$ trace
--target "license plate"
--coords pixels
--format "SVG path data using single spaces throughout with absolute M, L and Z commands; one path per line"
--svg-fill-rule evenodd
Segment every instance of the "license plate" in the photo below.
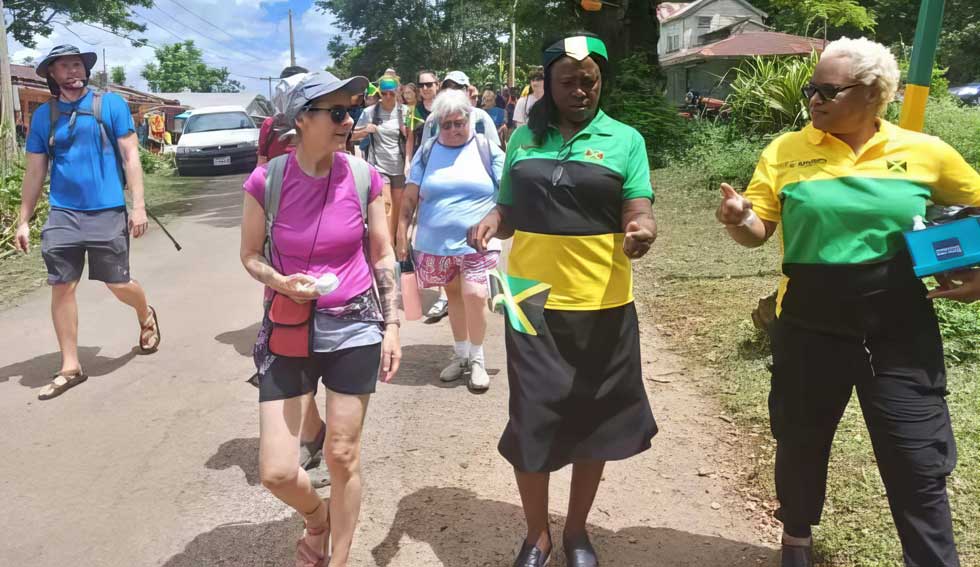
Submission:
M 214 158 L 213 161 L 213 166 L 224 166 L 231 165 L 231 156 L 224 156 L 226 157 Z

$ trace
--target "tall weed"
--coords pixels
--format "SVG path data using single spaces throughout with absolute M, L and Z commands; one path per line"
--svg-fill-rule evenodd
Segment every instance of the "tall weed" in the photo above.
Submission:
M 647 154 L 653 168 L 667 167 L 669 156 L 678 151 L 687 145 L 688 127 L 678 114 L 675 108 L 668 102 L 654 79 L 656 72 L 655 67 L 649 64 L 644 54 L 637 54 L 619 61 L 615 82 L 610 91 L 605 106 L 610 116 L 637 129 L 646 141 Z
M 22 185 L 25 168 L 23 154 L 19 158 L 6 165 L 0 175 L 0 260 L 13 254 L 17 220 L 22 200 Z M 30 224 L 32 242 L 37 242 L 40 237 L 40 231 L 48 216 L 48 200 L 42 195 L 38 202 L 35 215 Z
M 795 130 L 801 128 L 809 119 L 807 103 L 801 92 L 810 79 L 819 57 L 815 52 L 806 57 L 754 57 L 735 70 L 735 77 L 731 86 L 732 92 L 727 101 L 731 107 L 733 123 L 742 131 L 749 135 L 761 135 L 772 134 L 785 130 Z

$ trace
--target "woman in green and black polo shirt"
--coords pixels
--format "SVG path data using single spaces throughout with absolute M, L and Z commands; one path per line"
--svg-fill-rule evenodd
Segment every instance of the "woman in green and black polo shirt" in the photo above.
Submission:
M 772 431 L 777 441 L 776 485 L 780 506 L 777 516 L 784 523 L 783 567 L 812 566 L 811 527 L 820 521 L 824 501 L 829 454 L 837 425 L 856 388 L 908 566 L 958 567 L 945 480 L 956 465 L 956 448 L 945 398 L 947 391 L 942 342 L 933 306 L 921 281 L 915 277 L 901 232 L 912 229 L 914 216 L 925 216 L 928 201 L 946 205 L 980 205 L 980 176 L 949 146 L 939 139 L 893 126 L 879 117 L 894 96 L 900 78 L 897 64 L 889 49 L 870 41 L 844 39 L 828 44 L 807 88 L 812 121 L 804 130 L 780 136 L 765 150 L 744 198 L 725 185 L 718 217 L 734 240 L 748 247 L 761 246 L 781 225 L 784 279 L 779 289 L 777 319 L 772 335 L 773 363 L 772 389 L 769 400 Z
M 605 45 L 595 37 L 580 34 L 554 43 L 544 51 L 545 95 L 532 109 L 528 126 L 516 130 L 509 143 L 497 208 L 473 230 L 474 245 L 484 250 L 490 237 L 514 237 L 505 284 L 509 298 L 506 340 L 510 389 L 510 421 L 500 441 L 500 451 L 514 466 L 528 525 L 528 534 L 515 567 L 541 567 L 553 549 L 548 524 L 548 483 L 551 472 L 573 463 L 572 488 L 563 541 L 568 566 L 594 566 L 597 560 L 584 528 L 606 461 L 625 459 L 649 448 L 657 429 L 642 381 L 637 316 L 633 302 L 630 258 L 643 257 L 655 239 L 656 227 L 651 208 L 653 195 L 644 139 L 636 130 L 613 119 L 599 109 L 603 71 L 608 63 Z

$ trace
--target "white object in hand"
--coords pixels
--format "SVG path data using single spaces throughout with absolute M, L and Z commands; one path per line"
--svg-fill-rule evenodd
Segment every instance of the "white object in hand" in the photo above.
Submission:
M 335 274 L 331 273 L 325 273 L 316 280 L 315 287 L 316 292 L 320 295 L 326 295 L 332 292 L 338 288 L 340 284 L 339 280 Z
M 924 222 L 923 216 L 916 215 L 913 219 L 913 231 L 925 230 L 927 227 Z

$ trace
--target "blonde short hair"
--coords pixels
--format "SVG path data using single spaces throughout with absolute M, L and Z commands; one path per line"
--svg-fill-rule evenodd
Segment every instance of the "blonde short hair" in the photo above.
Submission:
M 845 37 L 827 44 L 821 58 L 830 57 L 846 57 L 851 61 L 852 71 L 857 81 L 865 85 L 873 85 L 877 88 L 879 96 L 877 114 L 883 115 L 889 103 L 893 101 L 899 86 L 900 78 L 899 66 L 894 55 L 886 46 L 865 38 L 850 39 Z

